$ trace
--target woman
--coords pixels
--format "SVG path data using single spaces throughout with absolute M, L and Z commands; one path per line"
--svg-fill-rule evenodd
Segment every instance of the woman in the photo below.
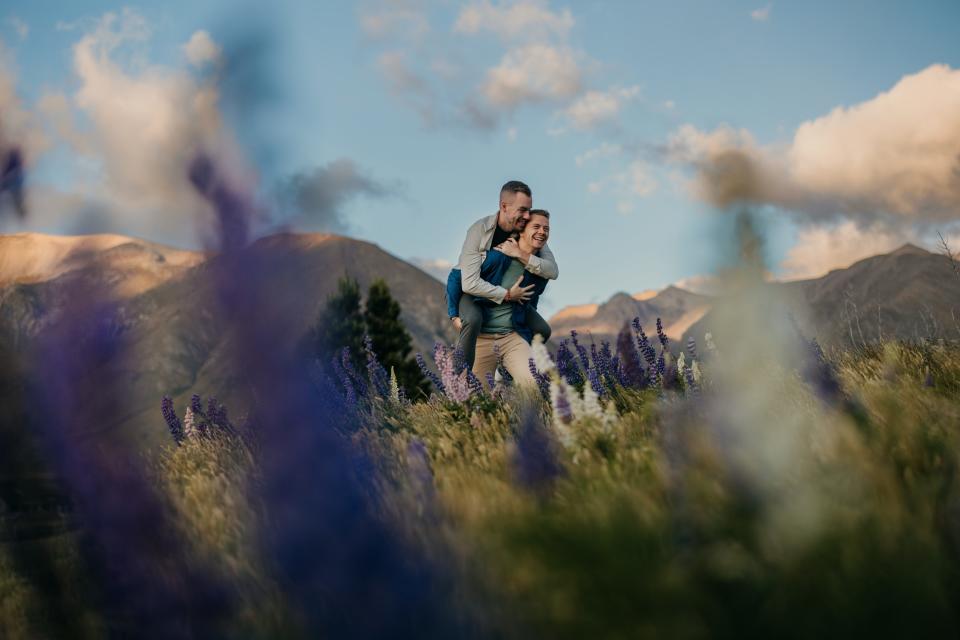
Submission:
M 523 264 L 502 252 L 499 245 L 488 252 L 481 269 L 481 277 L 492 284 L 502 286 L 506 283 L 513 283 L 519 278 L 523 287 L 533 285 L 530 299 L 525 302 L 504 302 L 499 304 L 490 300 L 478 298 L 477 302 L 483 309 L 484 320 L 477 343 L 476 360 L 473 369 L 475 375 L 482 380 L 496 369 L 498 356 L 502 358 L 504 366 L 518 384 L 531 384 L 535 382 L 529 368 L 529 360 L 532 356 L 530 345 L 534 331 L 526 322 L 527 304 L 536 309 L 539 298 L 545 289 L 548 280 L 525 270 Z M 545 245 L 549 237 L 549 212 L 542 209 L 530 210 L 530 219 L 519 236 L 506 242 L 517 242 L 523 252 L 536 253 Z M 460 298 L 462 294 L 459 269 L 453 269 L 448 277 L 447 288 L 448 313 L 456 326 Z

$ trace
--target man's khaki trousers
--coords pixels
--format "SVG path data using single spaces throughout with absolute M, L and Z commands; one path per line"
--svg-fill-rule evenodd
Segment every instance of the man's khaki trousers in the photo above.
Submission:
M 506 334 L 480 334 L 477 339 L 476 354 L 473 371 L 482 384 L 487 384 L 486 373 L 494 374 L 497 366 L 498 356 L 502 359 L 504 367 L 510 373 L 517 385 L 535 385 L 535 381 L 530 371 L 529 361 L 532 356 L 531 346 L 514 331 Z

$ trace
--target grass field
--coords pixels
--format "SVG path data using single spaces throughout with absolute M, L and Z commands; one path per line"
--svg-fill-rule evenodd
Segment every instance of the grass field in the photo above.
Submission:
M 960 487 L 956 473 L 960 448 L 960 347 L 888 343 L 865 351 L 832 353 L 817 365 L 818 382 L 803 367 L 756 361 L 751 367 L 757 386 L 730 373 L 719 354 L 698 366 L 698 384 L 675 368 L 676 382 L 637 390 L 606 382 L 598 399 L 566 385 L 573 415 L 565 422 L 542 396 L 499 386 L 458 402 L 440 393 L 416 404 L 373 395 L 357 400 L 341 433 L 348 465 L 329 458 L 306 462 L 321 475 L 277 478 L 276 451 L 250 430 L 234 433 L 196 420 L 193 430 L 143 466 L 177 542 L 176 552 L 143 559 L 157 582 L 186 592 L 201 605 L 195 610 L 179 601 L 145 610 L 113 586 L 134 559 L 106 569 L 95 564 L 99 522 L 28 543 L 7 541 L 0 552 L 0 637 L 9 638 L 122 635 L 153 615 L 174 619 L 173 634 L 188 637 L 314 637 L 318 634 L 516 637 L 956 637 L 960 599 Z M 24 570 L 27 552 L 43 560 L 45 566 Z M 303 483 L 326 477 L 330 483 L 315 491 Z M 182 571 L 197 572 L 204 580 L 182 581 Z M 544 382 L 560 387 L 561 375 L 553 371 Z M 291 499 L 277 507 L 277 494 Z

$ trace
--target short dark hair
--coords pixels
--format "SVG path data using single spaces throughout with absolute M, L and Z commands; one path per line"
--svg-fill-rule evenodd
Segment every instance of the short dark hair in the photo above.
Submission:
M 544 209 L 532 209 L 528 212 L 530 216 L 539 215 L 544 217 L 548 219 L 550 218 L 550 214 L 548 210 Z
M 521 181 L 512 180 L 505 183 L 500 190 L 500 199 L 502 200 L 505 195 L 509 193 L 523 193 L 532 198 L 532 193 L 530 187 Z

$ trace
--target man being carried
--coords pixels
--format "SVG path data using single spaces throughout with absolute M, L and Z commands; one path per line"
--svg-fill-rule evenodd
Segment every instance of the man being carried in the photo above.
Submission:
M 467 365 L 473 369 L 476 353 L 476 345 L 484 319 L 476 300 L 483 299 L 498 305 L 504 302 L 524 303 L 530 299 L 534 285 L 521 286 L 523 271 L 547 279 L 557 279 L 558 269 L 552 251 L 544 244 L 535 251 L 529 247 L 525 251 L 511 234 L 522 232 L 530 218 L 532 195 L 530 188 L 521 181 L 509 181 L 501 187 L 498 213 L 480 219 L 469 228 L 459 259 L 463 294 L 460 298 L 456 316 L 452 318 L 460 333 L 457 346 L 462 352 Z M 483 279 L 480 274 L 486 253 L 493 248 L 520 263 L 521 272 L 516 278 L 495 283 Z M 533 306 L 521 305 L 525 313 L 524 324 L 547 340 L 550 335 L 550 328 Z

